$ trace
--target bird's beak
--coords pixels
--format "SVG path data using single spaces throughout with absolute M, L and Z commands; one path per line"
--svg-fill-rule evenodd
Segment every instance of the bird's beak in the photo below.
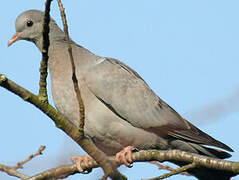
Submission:
M 8 48 L 10 46 L 15 42 L 20 39 L 20 37 L 22 33 L 20 32 L 16 32 L 13 36 L 8 42 Z

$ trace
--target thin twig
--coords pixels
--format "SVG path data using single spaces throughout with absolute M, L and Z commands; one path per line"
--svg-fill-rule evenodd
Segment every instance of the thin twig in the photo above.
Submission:
M 30 177 L 26 175 L 17 171 L 19 168 L 23 168 L 23 165 L 31 160 L 35 157 L 39 155 L 41 155 L 45 148 L 45 146 L 40 146 L 40 147 L 36 153 L 30 155 L 29 157 L 22 161 L 17 163 L 17 165 L 12 167 L 13 166 L 9 166 L 1 164 L 0 165 L 0 171 L 6 172 L 8 175 L 16 177 L 23 179 L 26 179 Z
M 36 153 L 32 154 L 24 160 L 17 163 L 17 165 L 13 167 L 13 168 L 17 170 L 17 169 L 22 168 L 23 168 L 23 165 L 35 157 L 39 155 L 42 155 L 42 152 L 45 150 L 46 146 L 40 146 L 40 147 Z
M 197 167 L 198 166 L 194 163 L 192 163 L 187 165 L 186 165 L 176 169 L 174 169 L 169 173 L 164 174 L 158 177 L 147 179 L 141 179 L 144 180 L 159 180 L 167 178 L 174 175 L 181 174 L 183 173 L 181 172 L 184 172 L 190 169 Z
M 167 165 L 164 165 L 159 162 L 155 161 L 152 161 L 149 163 L 157 165 L 159 169 L 164 169 L 170 171 L 174 171 L 175 169 Z M 192 176 L 188 173 L 186 172 L 181 172 L 180 174 L 188 176 Z
M 78 80 L 76 76 L 76 71 L 75 64 L 72 52 L 72 48 L 70 39 L 69 35 L 67 22 L 66 17 L 64 10 L 63 3 L 62 5 L 61 0 L 57 0 L 59 6 L 62 19 L 64 30 L 67 41 L 68 47 L 68 51 L 70 58 L 71 65 L 72 71 L 72 81 L 73 79 L 74 88 L 78 102 L 79 106 L 80 119 L 79 126 L 79 131 L 81 134 L 83 138 L 84 134 L 84 129 L 85 113 L 85 109 L 83 100 L 81 96 L 81 92 L 79 87 L 78 84 Z
M 50 14 L 50 7 L 52 0 L 47 0 L 45 4 L 45 12 L 44 17 L 42 35 L 43 33 L 43 40 L 42 45 L 43 43 L 42 50 L 42 58 L 40 70 L 40 78 L 39 87 L 40 85 L 39 92 L 39 99 L 44 102 L 48 102 L 47 87 L 47 83 L 46 81 L 48 73 L 47 71 L 48 59 L 48 51 L 50 43 L 49 38 L 49 34 L 50 28 L 49 30 L 50 17 L 49 12 Z

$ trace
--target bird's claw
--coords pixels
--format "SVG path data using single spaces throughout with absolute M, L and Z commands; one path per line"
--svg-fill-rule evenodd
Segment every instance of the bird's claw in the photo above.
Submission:
M 128 146 L 126 147 L 122 150 L 116 154 L 115 158 L 116 162 L 123 163 L 128 167 L 132 167 L 131 162 L 132 164 L 133 159 L 132 161 L 132 151 L 136 150 L 136 148 L 132 146 Z
M 79 171 L 79 172 L 83 173 L 84 171 L 86 170 L 83 170 L 88 168 L 90 164 L 89 161 L 93 160 L 91 159 L 93 158 L 88 155 L 84 155 L 86 156 L 74 156 L 72 157 L 72 161 L 76 164 L 77 168 Z M 81 164 L 83 163 L 85 164 L 85 168 L 83 169 Z

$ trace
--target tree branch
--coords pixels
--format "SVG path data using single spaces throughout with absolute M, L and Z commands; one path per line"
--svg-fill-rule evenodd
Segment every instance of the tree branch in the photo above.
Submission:
M 50 17 L 49 12 L 50 14 L 50 7 L 52 0 L 47 0 L 45 4 L 45 12 L 43 26 L 42 32 L 43 36 L 43 40 L 42 45 L 43 43 L 42 52 L 42 58 L 40 70 L 40 79 L 39 86 L 40 86 L 38 95 L 40 100 L 41 100 L 44 102 L 48 103 L 47 87 L 47 83 L 46 81 L 48 73 L 47 71 L 48 61 L 48 51 L 50 43 L 49 38 L 49 34 L 50 28 L 49 30 Z
M 190 164 L 182 167 L 175 170 L 174 170 L 173 174 L 170 173 L 170 175 L 177 174 L 189 169 L 197 167 L 203 167 L 216 170 L 221 170 L 231 172 L 237 174 L 239 174 L 239 162 L 235 162 L 217 159 L 191 153 L 184 152 L 179 150 L 167 150 L 163 151 L 153 150 L 144 150 L 137 152 L 133 153 L 132 158 L 133 162 L 139 162 L 152 161 L 156 160 L 161 162 L 170 161 L 177 161 L 184 162 Z M 41 173 L 38 175 L 31 177 L 31 180 L 37 180 L 33 178 L 40 177 L 46 177 L 45 175 L 47 174 L 47 177 L 54 177 L 58 178 L 63 177 L 65 178 L 69 176 L 80 172 L 76 169 L 76 165 L 63 165 L 65 166 L 60 166 L 56 168 L 51 169 Z M 99 167 L 96 161 L 93 160 L 89 162 L 89 166 L 87 166 L 83 163 L 82 162 L 82 167 L 83 169 L 88 168 L 86 169 L 90 171 L 92 168 L 96 168 Z M 61 168 L 63 173 L 61 174 L 57 174 L 60 176 L 54 176 L 56 172 L 61 172 Z M 114 157 L 111 157 L 110 160 L 114 161 Z M 118 166 L 122 165 L 117 162 L 116 162 Z M 168 172 L 166 175 L 168 176 Z
M 26 179 L 30 177 L 22 173 L 20 173 L 14 168 L 10 166 L 5 166 L 7 165 L 0 164 L 0 171 L 5 172 L 9 175 L 12 176 L 17 177 L 21 179 Z
M 239 174 L 239 162 L 235 162 L 223 160 L 218 159 L 191 153 L 185 152 L 178 150 L 160 150 L 162 151 L 154 150 L 141 150 L 141 151 L 133 153 L 132 158 L 133 162 L 157 161 L 161 162 L 170 161 L 177 161 L 186 163 L 190 164 L 177 169 L 173 171 L 170 175 L 177 174 L 182 172 L 191 168 L 200 167 L 204 167 L 209 169 L 220 170 L 231 172 L 235 174 Z M 36 180 L 47 179 L 56 178 L 54 179 L 65 178 L 76 173 L 80 173 L 77 168 L 75 164 L 70 165 L 65 165 L 50 169 L 33 176 L 29 177 L 25 175 L 23 176 L 28 177 L 27 180 Z M 82 168 L 89 171 L 93 168 L 100 167 L 95 160 L 89 161 L 89 166 L 86 166 L 82 161 Z M 9 172 L 2 167 L 7 167 L 4 165 L 0 165 L 0 171 Z M 15 170 L 12 175 L 21 178 L 18 174 L 17 175 Z M 161 178 L 170 174 L 168 173 L 160 177 Z M 110 160 L 114 161 L 114 157 L 110 157 Z M 122 164 L 116 162 L 118 166 Z M 154 180 L 157 178 L 153 178 Z
M 34 94 L 25 89 L 14 82 L 10 80 L 4 75 L 0 74 L 0 86 L 1 86 L 6 89 L 22 98 L 25 101 L 35 106 L 39 109 L 49 117 L 53 120 L 57 127 L 64 131 L 66 134 L 70 136 L 73 140 L 79 144 L 79 133 L 77 127 L 76 127 L 69 121 L 65 119 L 65 117 L 52 106 L 50 104 L 42 102 L 37 95 Z

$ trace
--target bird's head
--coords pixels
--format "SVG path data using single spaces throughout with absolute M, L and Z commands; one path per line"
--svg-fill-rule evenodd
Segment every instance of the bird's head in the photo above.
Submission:
M 36 10 L 29 10 L 20 14 L 17 18 L 15 24 L 16 33 L 13 36 L 9 41 L 8 44 L 8 46 L 10 46 L 15 42 L 19 40 L 27 40 L 33 42 L 35 42 L 41 38 L 42 34 L 42 26 L 43 22 L 44 14 L 42 11 Z
M 40 50 L 41 50 L 42 46 L 42 35 L 44 16 L 44 12 L 43 12 L 39 10 L 29 10 L 20 14 L 17 18 L 15 24 L 16 33 L 13 36 L 8 42 L 8 46 L 10 46 L 15 42 L 19 40 L 25 40 L 30 41 L 35 43 Z M 49 25 L 50 29 L 49 38 L 51 42 L 55 40 L 60 40 L 65 39 L 65 35 L 63 31 L 57 26 L 56 22 L 52 19 L 50 19 L 50 21 Z

